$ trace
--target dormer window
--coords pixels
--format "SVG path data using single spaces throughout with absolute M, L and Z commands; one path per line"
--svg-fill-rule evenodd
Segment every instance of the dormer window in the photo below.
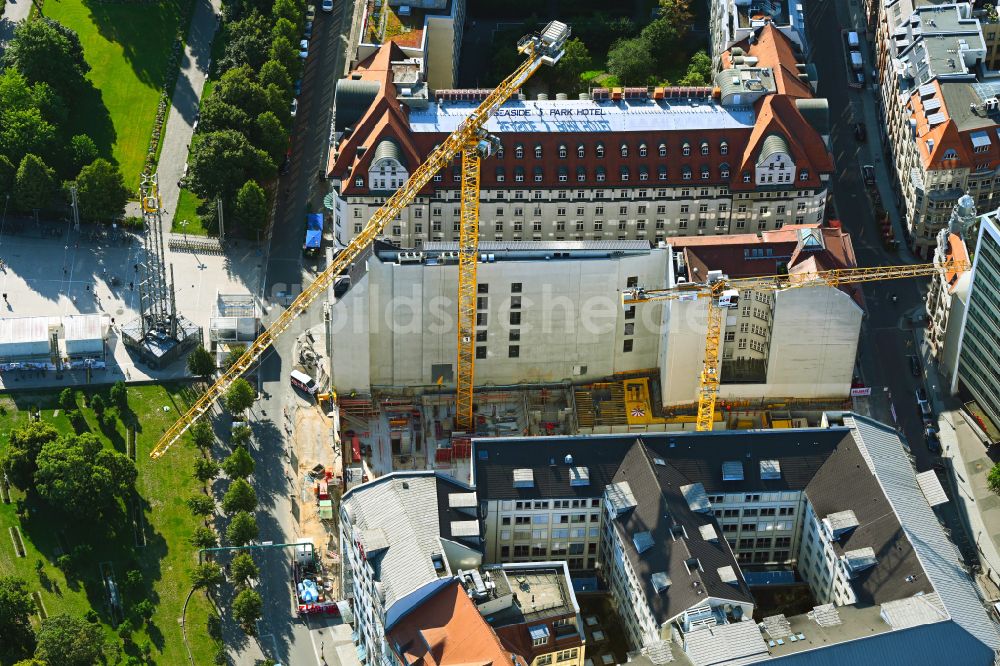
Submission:
M 560 144 L 558 151 L 559 158 L 564 159 L 567 157 L 567 148 L 564 144 Z
M 524 150 L 523 145 L 517 144 L 515 148 L 515 158 L 519 159 L 523 159 L 524 155 Z
M 730 168 L 727 162 L 720 165 L 720 176 L 725 179 L 728 179 L 730 175 Z
M 358 187 L 364 187 L 364 179 L 361 177 L 357 177 L 355 180 L 355 186 Z
M 578 182 L 586 182 L 586 169 L 582 166 L 577 168 L 577 178 Z
M 622 181 L 628 181 L 629 179 L 629 169 L 626 167 L 622 167 L 620 172 Z
M 728 149 L 729 147 L 727 142 L 726 141 L 722 141 L 720 145 L 720 154 L 723 155 L 727 155 L 728 153 Z
M 523 167 L 515 167 L 515 182 L 524 182 L 524 171 Z
M 702 141 L 701 144 L 700 149 L 702 157 L 703 156 L 707 156 L 709 153 L 709 145 L 707 141 Z
M 503 159 L 504 157 L 504 150 L 502 146 L 501 145 L 496 154 L 497 159 Z
M 621 157 L 628 157 L 628 148 L 627 144 L 622 143 L 620 150 L 621 154 Z
M 710 170 L 708 166 L 703 166 L 701 169 L 701 178 L 704 179 L 708 179 L 710 176 Z
M 534 149 L 534 154 L 536 159 L 541 159 L 542 155 L 542 149 L 541 145 L 536 145 Z
M 952 160 L 957 159 L 958 156 L 956 151 L 953 149 L 949 149 L 944 152 L 943 156 L 943 160 Z
M 645 144 L 644 143 L 639 145 L 639 156 L 642 157 L 646 157 L 647 155 L 647 148 Z
M 750 172 L 746 171 L 743 174 L 743 182 L 746 183 L 750 183 L 751 181 L 751 176 Z
M 800 181 L 807 181 L 809 177 L 809 171 L 804 169 L 800 171 L 799 178 Z
M 579 144 L 577 150 L 577 151 L 578 158 L 582 158 L 581 159 L 585 157 L 585 148 L 583 144 Z
M 665 144 L 661 143 L 658 148 L 658 152 L 660 157 L 666 157 L 667 153 L 667 148 Z
M 686 157 L 691 155 L 691 147 L 689 143 L 688 142 L 684 142 L 682 146 L 682 155 Z
M 605 151 L 603 143 L 598 143 L 596 147 L 596 154 L 598 158 L 604 158 L 605 154 Z
M 691 180 L 692 176 L 692 169 L 688 166 L 684 166 L 682 172 L 682 180 Z
M 534 171 L 534 182 L 541 182 L 543 179 L 543 171 L 540 167 L 536 167 Z
M 658 180 L 667 180 L 668 174 L 666 166 L 660 166 L 658 169 Z
M 649 177 L 649 169 L 645 166 L 641 166 L 639 170 L 639 177 L 640 181 L 647 181 Z

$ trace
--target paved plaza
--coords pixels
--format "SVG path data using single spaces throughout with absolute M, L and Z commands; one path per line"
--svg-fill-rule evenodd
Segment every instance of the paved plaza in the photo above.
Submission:
M 135 235 L 121 234 L 119 238 L 93 238 L 88 227 L 78 234 L 66 226 L 49 228 L 44 236 L 30 223 L 26 223 L 19 234 L 3 233 L 0 237 L 0 258 L 5 262 L 0 272 L 0 289 L 6 297 L 0 304 L 0 318 L 62 316 L 99 313 L 115 319 L 108 339 L 108 369 L 94 372 L 89 381 L 97 383 L 112 382 L 123 378 L 130 381 L 177 378 L 186 375 L 185 363 L 180 361 L 163 370 L 153 371 L 138 363 L 120 341 L 117 330 L 122 324 L 137 319 L 139 299 L 137 268 L 143 257 L 142 244 Z M 262 274 L 263 255 L 255 245 L 240 243 L 224 255 L 167 250 L 168 271 L 172 266 L 178 312 L 201 327 L 207 340 L 209 323 L 217 293 L 259 293 Z M 8 371 L 0 374 L 0 388 L 79 384 L 88 382 L 87 373 L 80 371 L 65 372 L 58 380 L 54 373 Z

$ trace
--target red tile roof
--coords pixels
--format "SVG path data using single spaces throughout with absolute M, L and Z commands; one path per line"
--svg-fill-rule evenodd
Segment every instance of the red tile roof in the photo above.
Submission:
M 387 640 L 404 663 L 426 666 L 527 666 L 520 656 L 510 654 L 456 580 L 434 593 L 405 615 L 387 633 Z
M 764 27 L 755 33 L 754 42 L 750 44 L 749 37 L 733 45 L 742 48 L 746 56 L 757 57 L 757 67 L 767 67 L 773 70 L 778 94 L 789 95 L 794 97 L 807 98 L 814 97 L 811 86 L 799 78 L 794 43 L 769 20 Z M 723 69 L 732 68 L 732 57 L 730 49 L 722 55 Z

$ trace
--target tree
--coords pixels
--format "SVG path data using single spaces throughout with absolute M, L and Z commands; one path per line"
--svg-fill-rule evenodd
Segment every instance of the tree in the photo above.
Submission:
M 114 383 L 109 391 L 109 395 L 111 399 L 120 410 L 124 411 L 128 409 L 127 394 L 127 389 L 126 384 L 120 380 Z
M 252 436 L 252 431 L 248 425 L 242 423 L 233 427 L 230 434 L 230 446 L 235 450 L 239 448 L 244 448 L 248 446 Z
M 712 80 L 712 65 L 710 57 L 703 51 L 698 51 L 692 57 L 685 75 L 678 84 L 681 85 L 704 86 L 709 84 Z
M 996 463 L 991 469 L 987 477 L 987 486 L 994 494 L 1000 494 L 1000 463 Z
M 216 546 L 218 542 L 216 534 L 211 528 L 201 525 L 196 527 L 189 540 L 192 545 L 197 548 L 211 548 Z
M 30 656 L 35 649 L 35 639 L 30 620 L 36 609 L 25 581 L 14 576 L 0 576 L 0 663 L 9 663 Z
M 607 62 L 608 71 L 615 76 L 620 84 L 634 86 L 645 85 L 651 76 L 653 63 L 646 41 L 639 38 L 619 40 L 608 53 Z
M 100 626 L 91 624 L 82 619 L 65 614 L 58 614 L 43 620 L 37 635 L 37 648 L 35 656 L 48 664 L 64 666 L 92 666 L 100 661 L 104 641 Z
M 217 476 L 220 470 L 219 464 L 214 460 L 206 458 L 200 458 L 195 460 L 194 469 L 194 477 L 203 484 L 206 484 Z
M 280 63 L 284 66 L 291 76 L 297 76 L 301 69 L 301 65 L 296 42 L 291 41 L 284 37 L 278 37 L 272 41 L 268 53 L 268 58 L 276 61 Z
M 266 111 L 258 116 L 254 124 L 253 140 L 255 145 L 266 151 L 275 163 L 279 162 L 285 154 L 288 146 L 288 138 L 286 128 L 279 116 L 274 111 Z M 291 118 L 283 101 L 282 102 L 283 114 L 285 118 Z M 268 90 L 277 90 L 277 86 L 270 84 Z
M 223 74 L 212 91 L 212 98 L 214 103 L 223 103 L 231 105 L 244 112 L 251 118 L 255 117 L 266 109 L 266 100 L 264 89 L 256 80 L 254 72 L 249 66 L 244 65 L 232 69 Z
M 67 387 L 62 390 L 59 395 L 59 407 L 65 411 L 70 411 L 77 408 L 77 403 L 74 389 Z
M 653 73 L 659 72 L 662 68 L 675 61 L 686 52 L 680 47 L 681 41 L 677 28 L 666 18 L 657 18 L 643 28 L 638 38 L 644 42 L 647 50 L 653 60 Z
M 256 635 L 256 622 L 261 616 L 263 601 L 261 595 L 253 589 L 243 589 L 232 602 L 232 613 L 233 617 L 239 624 L 246 634 L 251 636 Z
M 105 402 L 103 398 L 100 394 L 96 394 L 90 401 L 90 407 L 99 418 L 103 414 L 106 408 Z
M 275 0 L 272 9 L 272 14 L 275 20 L 279 20 L 282 18 L 286 19 L 296 27 L 295 35 L 303 26 L 303 19 L 305 7 L 303 3 L 295 0 Z
M 234 414 L 238 414 L 243 412 L 251 407 L 254 401 L 256 396 L 254 388 L 244 378 L 239 378 L 234 381 L 226 392 L 224 399 L 225 405 L 228 410 Z
M 121 215 L 130 195 L 119 168 L 103 158 L 98 158 L 81 170 L 76 180 L 80 212 L 83 217 L 93 220 L 113 220 Z
M 9 193 L 13 188 L 15 178 L 16 170 L 11 160 L 4 154 L 0 154 L 0 192 Z
M 200 450 L 204 451 L 210 448 L 213 444 L 215 440 L 215 436 L 210 424 L 204 420 L 199 420 L 191 427 L 190 432 L 194 443 Z
M 113 406 L 106 409 L 99 418 L 99 424 L 102 430 L 109 434 L 117 429 L 117 422 L 119 419 L 119 412 L 117 408 Z
M 212 374 L 216 368 L 214 359 L 212 355 L 203 345 L 198 345 L 189 355 L 187 359 L 187 367 L 191 374 L 197 376 L 206 377 Z
M 223 368 L 227 371 L 233 366 L 246 351 L 246 345 L 235 345 L 230 347 L 223 361 Z
M 147 621 L 151 618 L 155 611 L 155 607 L 150 600 L 144 599 L 135 604 L 134 609 L 135 613 L 143 619 Z
M 254 71 L 259 71 L 266 59 L 271 39 L 270 34 L 270 19 L 257 11 L 253 11 L 245 17 L 226 25 L 226 45 L 223 57 L 220 59 L 219 66 L 223 72 L 241 65 L 247 65 Z
M 28 154 L 40 155 L 51 157 L 57 141 L 57 128 L 44 118 L 40 110 L 36 108 L 0 108 L 0 151 L 18 164 Z
M 241 552 L 234 557 L 230 564 L 230 572 L 231 578 L 241 585 L 245 585 L 251 579 L 259 578 L 259 570 L 254 562 L 250 553 L 245 552 Z
M 558 92 L 574 93 L 580 89 L 581 75 L 591 68 L 591 57 L 586 45 L 578 38 L 572 38 L 565 43 L 563 55 L 555 67 L 550 70 L 549 75 L 553 88 Z
M 70 141 L 70 158 L 74 173 L 77 175 L 84 166 L 90 164 L 99 157 L 99 153 L 97 147 L 93 140 L 87 135 L 83 134 L 73 135 Z
M 238 446 L 234 450 L 222 463 L 222 468 L 230 478 L 237 479 L 244 479 L 253 474 L 255 467 L 255 462 L 244 446 Z
M 272 26 L 271 33 L 272 40 L 283 37 L 293 44 L 297 40 L 299 32 L 298 27 L 289 19 L 282 17 L 276 20 Z
M 193 145 L 190 155 L 189 186 L 196 194 L 205 199 L 214 199 L 221 196 L 228 201 L 248 178 L 261 179 L 274 172 L 275 164 L 265 152 L 251 145 L 245 135 L 233 130 L 205 133 Z
M 233 516 L 226 530 L 226 537 L 230 544 L 234 546 L 241 546 L 249 544 L 252 540 L 256 539 L 259 533 L 259 529 L 255 519 L 249 512 L 239 512 Z
M 69 98 L 85 89 L 87 85 L 84 77 L 90 68 L 83 56 L 83 49 L 75 32 L 50 19 L 20 22 L 14 32 L 14 38 L 9 42 L 3 56 L 3 63 L 17 69 L 31 83 L 42 81 L 48 83 L 63 96 Z
M 251 512 L 257 507 L 257 497 L 255 491 L 244 478 L 237 478 L 232 483 L 223 498 L 222 503 L 223 510 L 228 514 L 232 514 L 240 512 Z
M 248 180 L 237 193 L 233 212 L 234 217 L 238 224 L 253 232 L 259 232 L 263 230 L 266 224 L 268 215 L 267 196 L 262 187 L 252 180 Z
M 215 507 L 215 502 L 210 496 L 204 495 L 193 495 L 186 500 L 186 504 L 193 515 L 197 517 L 203 517 L 211 515 L 214 511 Z
M 275 85 L 287 94 L 292 91 L 292 80 L 287 69 L 282 63 L 275 60 L 267 60 L 261 67 L 258 74 L 258 81 L 262 87 L 266 88 L 270 85 Z
M 229 130 L 233 130 L 243 133 L 247 132 L 251 124 L 251 117 L 247 112 L 215 95 L 212 95 L 203 106 L 201 113 L 201 119 L 199 124 L 201 133 Z
M 106 510 L 114 506 L 118 499 L 133 489 L 137 474 L 133 461 L 127 456 L 115 450 L 104 448 L 99 440 L 92 434 L 86 433 L 75 436 L 67 436 L 57 441 L 44 444 L 38 455 L 35 482 L 38 495 L 57 508 L 88 518 L 97 518 Z
M 9 443 L 4 453 L 0 457 L 0 468 L 14 486 L 25 490 L 34 486 L 34 476 L 37 469 L 37 457 L 45 444 L 57 441 L 60 437 L 59 433 L 53 426 L 40 421 L 26 424 L 13 429 L 9 436 Z
M 16 174 L 14 192 L 14 203 L 22 211 L 44 208 L 51 200 L 56 187 L 54 171 L 46 165 L 44 161 L 36 155 L 28 153 L 21 161 Z
M 223 573 L 219 565 L 214 562 L 206 562 L 196 566 L 191 575 L 193 586 L 197 589 L 201 589 L 220 584 L 225 580 Z
M 658 11 L 659 17 L 667 21 L 668 24 L 673 27 L 678 37 L 682 38 L 686 37 L 691 25 L 693 18 L 693 14 L 690 8 L 690 0 L 659 0 L 658 5 Z

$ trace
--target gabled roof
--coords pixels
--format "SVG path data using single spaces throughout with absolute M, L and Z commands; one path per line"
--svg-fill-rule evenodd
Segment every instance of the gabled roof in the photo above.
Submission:
M 421 602 L 386 632 L 387 641 L 403 664 L 429 666 L 525 666 L 524 659 L 506 650 L 493 630 L 486 622 L 475 605 L 465 593 L 460 583 L 456 580 L 438 590 Z
M 795 44 L 768 20 L 763 27 L 755 31 L 753 44 L 749 37 L 733 45 L 743 49 L 744 54 L 759 59 L 756 66 L 772 68 L 778 94 L 806 98 L 814 96 L 811 87 L 799 77 Z M 731 47 L 722 56 L 723 69 L 731 67 L 732 58 Z

